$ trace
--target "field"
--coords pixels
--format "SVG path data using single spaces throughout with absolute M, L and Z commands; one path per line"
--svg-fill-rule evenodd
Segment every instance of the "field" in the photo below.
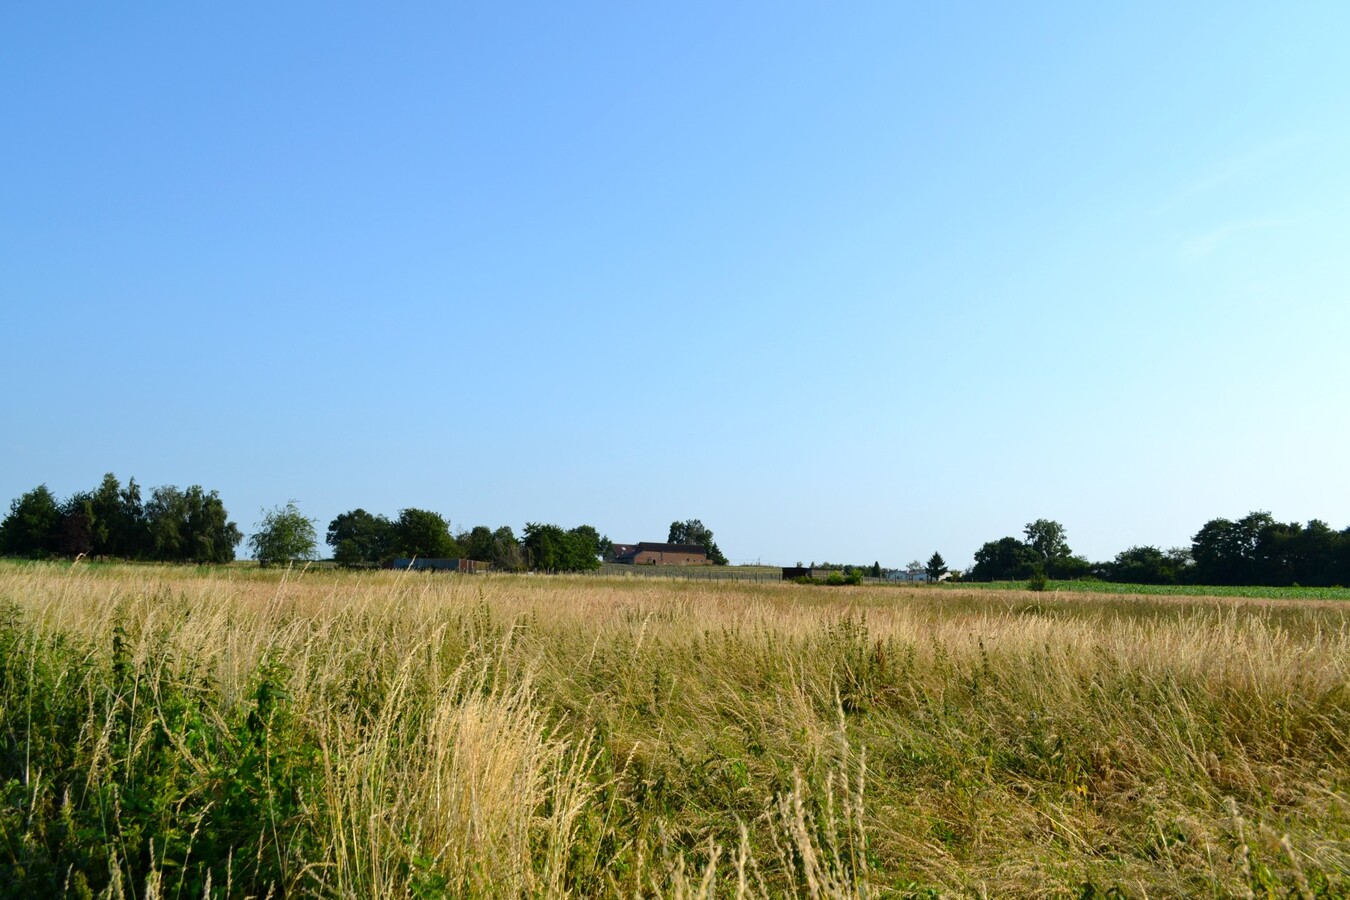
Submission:
M 1350 887 L 1350 605 L 1324 600 L 1109 595 L 594 577 L 476 576 L 0 564 L 0 897 L 597 896 L 1346 896 Z
M 1218 597 L 1281 600 L 1335 600 L 1350 601 L 1350 589 L 1342 587 L 1305 587 L 1164 585 L 1132 584 L 1090 580 L 1056 581 L 1047 582 L 1047 591 L 1052 593 L 1061 592 L 1085 594 L 1101 594 L 1188 597 Z M 936 589 L 983 590 L 999 591 L 1003 590 L 1024 591 L 1028 582 L 963 582 L 959 584 L 936 585 Z

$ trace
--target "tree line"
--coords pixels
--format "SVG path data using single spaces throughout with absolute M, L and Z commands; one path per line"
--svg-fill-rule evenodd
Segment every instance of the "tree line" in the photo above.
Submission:
M 30 558 L 85 555 L 174 562 L 218 563 L 233 560 L 243 535 L 229 517 L 218 492 L 193 485 L 184 490 L 172 485 L 155 487 L 145 499 L 134 477 L 124 486 L 110 472 L 95 490 L 78 492 L 60 502 L 44 483 L 11 502 L 10 512 L 0 524 L 0 554 Z
M 1266 512 L 1253 512 L 1235 521 L 1220 517 L 1206 522 L 1192 538 L 1191 546 L 1163 549 L 1153 546 L 1136 546 L 1120 552 L 1110 561 L 1094 563 L 1070 550 L 1062 524 L 1042 518 L 1026 525 L 1023 539 L 1007 537 L 985 543 L 975 554 L 975 563 L 965 578 L 976 581 L 1021 580 L 1040 577 L 1063 580 L 1090 578 L 1122 583 L 1176 585 L 1332 586 L 1350 584 L 1350 527 L 1338 532 L 1322 520 L 1282 523 Z
M 599 568 L 601 556 L 612 543 L 589 524 L 567 529 L 551 524 L 528 522 L 519 538 L 510 526 L 490 527 L 482 524 L 453 535 L 448 521 L 435 512 L 413 508 L 401 510 L 395 520 L 360 508 L 339 515 L 327 526 L 326 543 L 332 548 L 334 561 L 347 566 L 378 566 L 399 558 L 465 558 L 488 562 L 499 571 L 587 571 Z
M 0 523 L 0 555 L 37 559 L 86 556 L 169 562 L 223 563 L 232 561 L 244 535 L 230 519 L 218 492 L 194 485 L 184 490 L 174 486 L 155 487 L 146 499 L 133 477 L 125 486 L 110 472 L 97 488 L 59 500 L 44 483 L 12 501 L 8 515 Z M 338 515 L 328 525 L 325 538 L 335 561 L 344 566 L 381 566 L 402 558 L 467 558 L 491 563 L 498 571 L 593 571 L 613 543 L 590 524 L 567 529 L 553 524 L 529 522 L 518 537 L 510 525 L 493 528 L 481 525 L 452 534 L 450 522 L 434 511 L 409 507 L 392 518 L 358 508 Z M 319 555 L 316 525 L 292 502 L 263 512 L 257 531 L 248 539 L 252 556 L 265 565 L 315 559 Z M 725 564 L 709 530 L 697 519 L 671 525 L 688 542 L 705 544 Z

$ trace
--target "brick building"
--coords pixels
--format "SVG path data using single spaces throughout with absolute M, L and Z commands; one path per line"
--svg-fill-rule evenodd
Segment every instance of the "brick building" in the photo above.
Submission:
M 669 565 L 674 566 L 709 565 L 706 551 L 701 545 L 642 542 L 635 545 L 613 544 L 613 561 L 617 563 L 640 565 Z

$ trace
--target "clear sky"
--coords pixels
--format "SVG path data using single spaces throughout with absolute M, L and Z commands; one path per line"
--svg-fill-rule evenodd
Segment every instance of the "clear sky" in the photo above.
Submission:
M 1350 54 L 1350 4 L 1337 3 L 958 3 L 6 4 L 0 11 L 0 504 L 45 481 L 62 498 L 112 472 L 143 484 L 216 487 L 246 533 L 267 508 L 294 498 L 320 525 L 356 506 L 392 515 L 407 505 L 437 510 L 456 526 L 590 523 L 617 541 L 662 540 L 672 519 L 702 518 L 731 560 L 871 562 L 897 566 L 939 550 L 953 566 L 1040 516 L 1063 522 L 1074 551 L 1103 560 L 1134 544 L 1184 545 L 1207 519 L 1265 509 L 1279 519 L 1350 525 Z

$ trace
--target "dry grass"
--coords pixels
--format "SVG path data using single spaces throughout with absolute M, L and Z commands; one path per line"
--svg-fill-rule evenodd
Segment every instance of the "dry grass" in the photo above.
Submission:
M 172 568 L 0 566 L 7 643 L 0 667 L 0 778 L 9 780 L 0 865 L 56 892 L 103 894 L 392 896 L 691 896 L 1063 895 L 1342 895 L 1350 884 L 1350 623 L 1338 603 L 934 591 L 661 580 L 232 571 L 206 575 Z

